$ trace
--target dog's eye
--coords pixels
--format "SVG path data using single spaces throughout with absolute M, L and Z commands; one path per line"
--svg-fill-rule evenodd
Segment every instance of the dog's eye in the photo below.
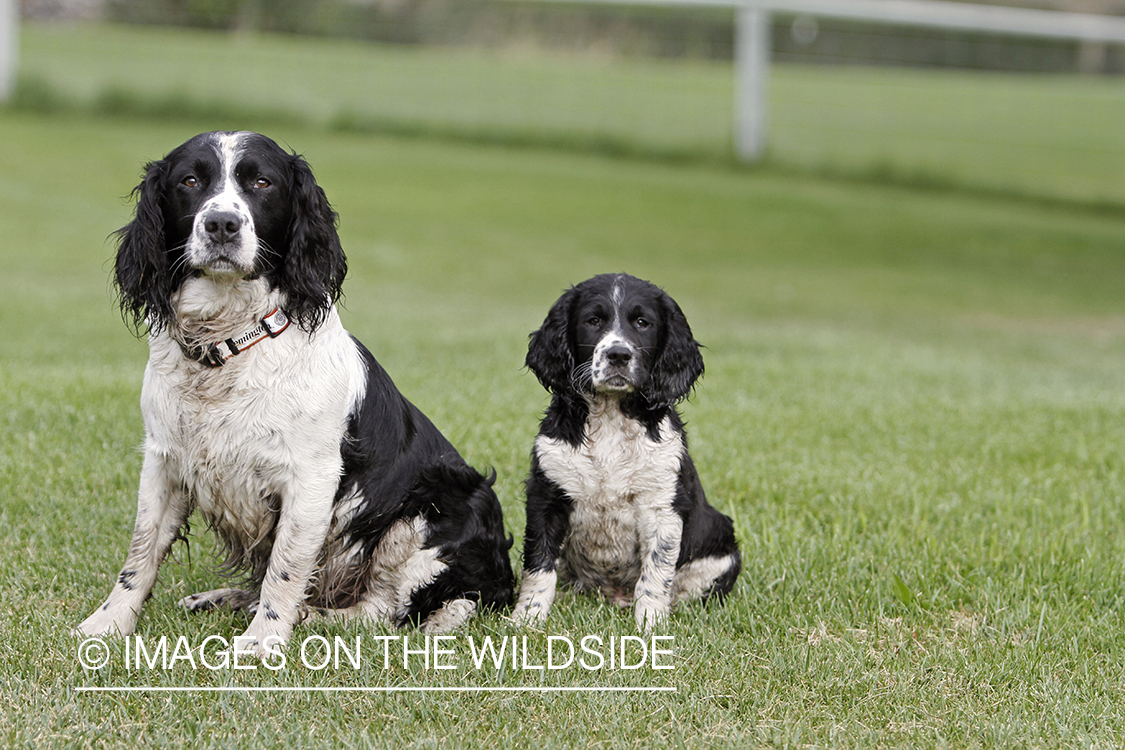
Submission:
M 192 188 L 199 186 L 199 180 L 193 175 L 189 175 L 182 180 L 181 184 L 187 187 Z
M 646 318 L 640 317 L 634 321 L 634 326 L 639 330 L 647 329 L 652 325 Z
M 262 189 L 270 187 L 273 184 L 266 178 L 262 177 L 258 177 L 254 183 L 254 187 L 258 189 Z
M 602 324 L 601 318 L 597 316 L 593 316 L 586 321 L 587 325 L 593 328 L 600 328 Z

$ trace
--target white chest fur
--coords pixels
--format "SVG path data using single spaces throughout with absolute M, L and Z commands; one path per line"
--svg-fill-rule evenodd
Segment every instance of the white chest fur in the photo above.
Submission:
M 609 589 L 630 589 L 639 575 L 641 562 L 639 527 L 644 525 L 643 517 L 657 510 L 670 508 L 674 497 L 684 449 L 682 436 L 673 430 L 668 418 L 660 426 L 660 440 L 652 440 L 641 423 L 624 415 L 615 399 L 592 403 L 586 426 L 586 440 L 577 447 L 541 435 L 534 446 L 540 466 L 549 478 L 563 489 L 573 502 L 560 574 L 585 585 L 594 585 Z
M 267 340 L 216 368 L 205 368 L 186 359 L 178 343 L 165 331 L 152 335 L 141 400 L 146 430 L 146 452 L 162 455 L 165 466 L 211 523 L 252 547 L 273 529 L 279 504 L 306 496 L 331 497 L 333 489 L 309 485 L 338 483 L 340 462 L 339 449 L 348 414 L 363 392 L 365 377 L 358 352 L 333 312 L 313 337 L 295 326 L 274 339 Z M 255 316 L 233 324 L 237 329 L 248 328 Z M 272 300 L 260 300 L 255 307 L 267 311 Z

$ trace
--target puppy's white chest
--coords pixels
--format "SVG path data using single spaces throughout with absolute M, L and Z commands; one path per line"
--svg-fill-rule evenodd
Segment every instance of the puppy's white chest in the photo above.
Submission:
M 640 422 L 625 416 L 615 403 L 607 407 L 592 409 L 586 425 L 586 440 L 576 448 L 562 441 L 540 436 L 536 442 L 536 450 L 541 466 L 549 478 L 561 487 L 575 502 L 597 507 L 613 508 L 623 504 L 640 503 L 648 506 L 670 500 L 680 467 L 683 450 L 683 439 L 673 430 L 667 418 L 660 426 L 660 440 L 653 440 Z
M 576 447 L 540 435 L 535 446 L 540 468 L 573 500 L 564 555 L 576 579 L 612 586 L 632 583 L 639 573 L 639 541 L 644 516 L 656 508 L 671 507 L 683 453 L 683 440 L 667 421 L 660 426 L 661 440 L 653 440 L 638 421 L 623 416 L 615 403 L 611 409 L 592 411 L 587 424 L 587 440 Z

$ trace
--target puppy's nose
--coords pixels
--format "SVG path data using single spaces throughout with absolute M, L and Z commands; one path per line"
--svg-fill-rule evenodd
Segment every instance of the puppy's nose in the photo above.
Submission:
M 615 366 L 623 366 L 628 364 L 631 360 L 633 355 L 631 350 L 625 346 L 615 345 L 606 350 L 605 355 L 609 364 Z
M 225 244 L 237 237 L 241 229 L 242 221 L 238 214 L 230 211 L 216 211 L 206 217 L 204 223 L 204 229 L 210 239 L 217 244 Z

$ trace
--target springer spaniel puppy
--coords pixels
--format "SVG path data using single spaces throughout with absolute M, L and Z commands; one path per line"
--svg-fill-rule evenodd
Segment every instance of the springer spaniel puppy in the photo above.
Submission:
M 514 587 L 500 505 L 488 479 L 469 466 L 435 427 L 395 386 L 367 349 L 344 330 L 335 308 L 347 266 L 336 230 L 336 216 L 305 160 L 255 132 L 214 132 L 196 136 L 146 168 L 133 221 L 118 232 L 116 278 L 123 314 L 139 329 L 147 326 L 150 351 L 140 398 L 146 433 L 136 523 L 126 561 L 107 599 L 75 630 L 87 635 L 132 633 L 163 559 L 196 508 L 225 545 L 227 569 L 244 573 L 248 590 L 224 588 L 191 596 L 179 602 L 191 611 L 223 606 L 247 609 L 254 616 L 235 648 L 262 657 L 285 642 L 311 606 L 337 618 L 357 616 L 438 633 L 457 627 L 480 609 L 510 605 Z
M 532 334 L 526 364 L 553 395 L 533 448 L 527 488 L 527 521 L 524 545 L 524 574 L 514 618 L 525 621 L 546 620 L 560 579 L 580 590 L 598 590 L 619 606 L 634 605 L 637 628 L 648 629 L 666 617 L 674 603 L 715 596 L 720 601 L 732 588 L 742 566 L 731 520 L 709 505 L 687 449 L 684 425 L 674 405 L 686 397 L 703 370 L 702 354 L 677 303 L 657 286 L 628 275 L 599 275 L 570 289 L 554 304 L 541 328 Z

